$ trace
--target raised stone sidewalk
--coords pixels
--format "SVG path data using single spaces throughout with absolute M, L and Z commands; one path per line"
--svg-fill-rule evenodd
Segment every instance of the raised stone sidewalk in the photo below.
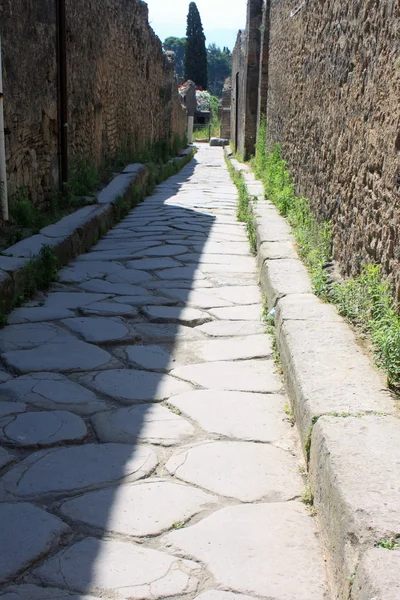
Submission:
M 259 200 L 252 203 L 257 235 L 257 261 L 259 281 L 270 308 L 275 307 L 276 338 L 286 385 L 308 465 L 309 479 L 321 535 L 321 542 L 327 557 L 328 576 L 334 597 L 341 600 L 399 600 L 400 594 L 400 423 L 397 403 L 386 387 L 384 378 L 361 348 L 351 328 L 339 315 L 335 307 L 324 303 L 314 296 L 308 271 L 297 255 L 295 239 L 287 222 L 270 202 L 265 201 L 263 185 L 256 180 L 249 166 L 231 158 L 234 168 L 242 173 L 250 194 Z
M 162 185 L 90 251 L 63 269 L 51 291 L 12 313 L 7 327 L 0 331 L 1 372 L 0 377 L 0 600 L 159 600 L 328 600 L 324 556 L 320 547 L 315 519 L 301 500 L 305 485 L 301 474 L 304 468 L 297 432 L 285 415 L 286 395 L 273 363 L 271 342 L 260 319 L 262 308 L 256 260 L 250 255 L 243 225 L 236 222 L 237 194 L 225 167 L 222 149 L 201 147 L 193 162 Z M 334 431 L 334 421 L 325 424 Z

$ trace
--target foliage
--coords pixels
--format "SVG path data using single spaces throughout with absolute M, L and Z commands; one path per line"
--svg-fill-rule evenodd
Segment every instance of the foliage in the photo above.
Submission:
M 232 55 L 229 49 L 225 46 L 222 50 L 214 43 L 208 46 L 207 51 L 209 90 L 214 96 L 221 97 L 224 83 L 227 77 L 231 76 L 232 66 Z
M 246 229 L 249 242 L 252 253 L 256 254 L 257 249 L 256 234 L 256 227 L 255 218 L 252 211 L 251 206 L 252 197 L 250 196 L 244 179 L 242 174 L 234 169 L 229 160 L 225 160 L 232 179 L 238 190 L 238 202 L 237 217 L 238 221 L 244 222 L 246 225 Z
M 264 118 L 259 134 L 256 157 L 253 163 L 256 176 L 263 181 L 267 198 L 276 205 L 280 213 L 287 218 L 292 227 L 298 246 L 299 253 L 310 272 L 314 292 L 325 300 L 334 303 L 342 316 L 346 318 L 362 333 L 370 336 L 375 352 L 377 362 L 387 373 L 389 386 L 398 388 L 400 384 L 400 317 L 390 284 L 383 280 L 379 265 L 364 264 L 360 276 L 342 281 L 332 282 L 325 268 L 331 261 L 332 247 L 330 225 L 326 222 L 319 222 L 314 215 L 308 199 L 296 196 L 289 172 L 278 145 L 269 150 L 266 135 L 266 122 Z
M 184 75 L 184 61 L 186 42 L 186 38 L 171 37 L 165 39 L 163 46 L 165 51 L 173 51 L 175 54 L 175 70 L 177 75 L 179 79 L 182 79 Z
M 196 85 L 206 90 L 208 82 L 207 67 L 207 61 L 206 40 L 199 12 L 195 2 L 191 2 L 189 6 L 189 10 L 187 18 L 186 47 L 184 62 L 184 76 L 185 80 L 190 80 L 194 81 Z
M 208 140 L 210 136 L 211 137 L 219 137 L 221 129 L 221 122 L 218 116 L 218 98 L 213 96 L 209 96 L 209 105 L 212 112 L 212 118 L 209 125 L 203 127 L 199 129 L 195 129 L 193 136 L 194 141 Z

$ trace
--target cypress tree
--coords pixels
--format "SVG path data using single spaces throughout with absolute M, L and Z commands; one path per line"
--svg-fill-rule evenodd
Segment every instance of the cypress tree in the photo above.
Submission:
M 191 2 L 189 6 L 189 10 L 187 18 L 187 37 L 184 66 L 186 80 L 192 80 L 198 86 L 206 90 L 208 85 L 207 62 L 206 40 L 199 12 L 195 2 Z

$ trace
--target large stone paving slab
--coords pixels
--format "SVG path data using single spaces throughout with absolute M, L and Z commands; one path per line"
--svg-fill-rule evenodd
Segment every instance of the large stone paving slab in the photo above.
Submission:
M 111 283 L 108 281 L 97 279 L 92 279 L 92 280 L 82 283 L 79 287 L 90 292 L 104 292 L 103 297 L 98 298 L 99 301 L 109 298 L 110 295 L 144 295 L 148 292 L 145 288 L 127 283 Z M 88 302 L 84 304 L 92 304 L 97 298 L 94 298 L 93 302 Z M 97 294 L 93 294 L 94 297 Z
M 281 395 L 223 391 L 219 390 L 196 390 L 169 399 L 169 403 L 187 415 L 207 432 L 244 440 L 273 443 L 279 441 L 290 432 L 291 427 L 285 418 L 285 398 Z
M 130 481 L 135 481 L 151 473 L 157 463 L 157 458 L 155 454 L 150 448 L 117 444 L 87 444 L 83 446 L 58 448 L 49 450 L 42 450 L 34 453 L 6 473 L 0 484 L 1 494 L 8 497 L 27 498 L 38 498 L 49 495 L 67 495 L 73 492 L 86 491 L 107 486 L 123 479 Z
M 74 314 L 71 310 L 62 308 L 34 307 L 25 307 L 21 308 L 18 308 L 13 311 L 8 318 L 8 324 L 18 324 L 34 322 L 49 321 L 68 318 L 74 316 Z
M 244 305 L 231 307 L 221 308 L 217 308 L 210 311 L 211 314 L 219 319 L 225 320 L 238 321 L 256 321 L 257 319 L 261 319 L 262 308 L 261 308 L 260 304 L 253 304 L 249 305 Z
M 116 599 L 153 600 L 186 594 L 195 593 L 198 586 L 199 567 L 196 563 L 130 543 L 121 541 L 109 541 L 87 538 L 60 552 L 40 567 L 34 573 L 38 580 L 44 583 L 61 587 L 67 586 L 78 591 L 111 596 Z
M 27 408 L 27 404 L 17 402 L 9 401 L 4 402 L 0 401 L 0 418 L 10 415 L 25 412 Z M 12 400 L 12 397 L 10 395 L 9 400 Z M 0 392 L 0 400 L 2 396 Z
M 145 481 L 133 484 L 124 484 L 117 488 L 112 488 L 88 493 L 64 503 L 61 507 L 61 513 L 71 519 L 85 523 L 100 530 L 136 537 L 141 537 L 157 535 L 170 529 L 175 525 L 184 523 L 201 511 L 215 506 L 217 502 L 216 497 L 190 486 L 179 483 L 161 479 L 150 479 Z M 111 507 L 109 514 L 104 507 Z
M 324 564 L 315 533 L 314 521 L 308 514 L 306 508 L 297 502 L 237 506 L 225 508 L 211 515 L 196 525 L 166 534 L 164 540 L 170 551 L 191 557 L 202 562 L 211 573 L 218 587 L 263 598 L 269 598 L 279 600 L 325 600 L 327 596 Z
M 197 330 L 211 337 L 224 337 L 241 336 L 261 334 L 265 334 L 265 325 L 264 325 L 258 321 L 247 322 L 249 321 L 216 321 L 204 324 L 198 327 Z
M 138 442 L 143 442 L 165 446 L 177 445 L 180 441 L 194 433 L 194 428 L 187 420 L 175 414 L 165 407 L 158 404 L 143 404 L 128 408 L 124 408 L 95 415 L 92 420 L 96 432 L 99 439 L 104 442 L 119 442 L 132 444 Z
M 85 422 L 79 417 L 71 413 L 64 411 L 51 411 L 49 412 L 29 412 L 19 415 L 13 415 L 0 419 L 0 440 L 7 443 L 22 447 L 42 447 L 55 445 L 64 442 L 78 442 L 84 439 L 87 434 L 87 428 Z
M 86 342 L 97 343 L 103 343 L 121 340 L 127 337 L 129 333 L 129 329 L 123 320 L 118 318 L 86 317 L 67 319 L 62 321 L 63 324 L 75 333 L 80 334 Z
M 98 316 L 121 316 L 134 317 L 138 315 L 138 310 L 134 307 L 130 305 L 114 302 L 108 301 L 110 302 L 101 302 L 88 305 L 80 308 L 80 312 L 84 315 L 91 316 L 93 315 Z
M 36 324 L 21 324 L 8 326 L 0 331 L 0 352 L 8 352 L 33 348 L 45 343 L 60 344 L 73 341 L 76 339 L 73 335 L 66 332 L 56 325 L 45 323 L 38 323 Z
M 34 585 L 27 584 L 25 585 L 8 586 L 0 595 L 1 600 L 101 600 L 90 595 L 76 593 L 54 588 L 45 588 Z
M 85 377 L 84 381 L 93 388 L 102 393 L 112 398 L 128 404 L 135 404 L 143 402 L 151 402 L 165 400 L 174 395 L 188 391 L 193 389 L 191 385 L 167 374 L 154 373 L 133 369 L 117 369 L 98 373 L 95 373 Z
M 112 366 L 113 360 L 112 356 L 104 350 L 96 346 L 79 341 L 73 341 L 64 343 L 49 343 L 30 350 L 20 350 L 3 354 L 3 359 L 6 365 L 20 373 L 28 373 L 42 371 L 69 372 L 78 371 L 87 371 Z
M 54 547 L 61 537 L 69 531 L 69 527 L 59 519 L 39 508 L 27 503 L 2 503 L 0 507 L 0 583 L 14 578 L 41 557 L 45 555 Z
M 199 364 L 180 367 L 171 371 L 172 375 L 205 388 L 211 388 L 223 390 L 230 390 L 273 393 L 279 392 L 282 388 L 282 384 L 279 378 L 274 371 L 274 365 L 272 361 L 258 360 L 247 360 L 245 361 L 223 361 Z
M 247 596 L 240 594 L 215 590 L 205 592 L 199 596 L 194 600 L 257 600 L 253 597 Z
M 212 317 L 206 313 L 193 308 L 153 306 L 146 306 L 142 308 L 142 312 L 147 319 L 151 322 L 158 323 L 173 323 L 185 325 L 192 327 L 200 325 L 212 320 Z
M 173 324 L 136 323 L 135 324 L 135 332 L 140 335 L 144 341 L 150 341 L 154 343 L 161 342 L 167 343 L 168 342 L 174 342 L 178 339 L 183 339 L 190 340 L 203 338 L 201 331 L 196 328 L 192 328 L 181 325 Z
M 232 303 L 223 299 L 219 298 L 217 293 L 202 291 L 190 290 L 192 291 L 176 288 L 178 289 L 167 289 L 163 290 L 163 295 L 169 298 L 178 300 L 186 305 L 190 305 L 205 309 L 216 308 L 220 307 L 231 306 Z
M 0 385 L 0 393 L 8 394 L 16 400 L 21 400 L 38 408 L 50 409 L 69 410 L 84 415 L 93 413 L 97 411 L 105 410 L 107 406 L 104 402 L 97 398 L 93 392 L 70 380 L 61 374 L 44 372 L 31 374 L 22 376 Z
M 273 351 L 270 337 L 264 334 L 241 337 L 234 337 L 231 339 L 207 339 L 199 341 L 187 342 L 177 342 L 174 352 L 174 357 L 182 364 L 187 364 L 204 362 L 238 360 L 264 358 L 271 356 Z
M 4 448 L 0 448 L 0 469 L 1 469 L 10 464 L 16 459 L 16 457 L 5 449 Z
M 94 278 L 100 278 L 124 270 L 124 266 L 116 262 L 98 261 L 77 262 L 72 266 L 62 269 L 59 274 L 60 281 L 66 283 L 79 283 Z
M 272 502 L 278 502 L 291 499 L 301 494 L 302 482 L 295 459 L 287 452 L 270 445 L 243 442 L 227 441 L 204 442 L 196 446 L 180 450 L 166 463 L 166 469 L 180 479 L 199 486 L 212 492 L 228 497 L 232 497 L 245 502 L 251 502 L 263 499 Z
M 44 307 L 58 309 L 75 309 L 85 305 L 104 300 L 110 297 L 110 293 L 96 293 L 72 292 L 66 291 L 68 292 L 53 292 L 48 295 Z

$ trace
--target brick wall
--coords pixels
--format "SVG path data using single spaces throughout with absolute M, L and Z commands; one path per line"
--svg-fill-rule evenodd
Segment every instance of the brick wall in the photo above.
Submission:
M 82 0 L 67 4 L 67 30 L 69 97 L 69 143 L 71 155 L 86 153 L 100 164 L 106 155 L 112 154 L 121 143 L 129 137 L 137 148 L 149 142 L 173 138 L 174 133 L 184 134 L 186 130 L 185 111 L 181 108 L 173 66 L 163 54 L 161 43 L 149 26 L 147 5 L 140 0 Z M 34 202 L 39 203 L 50 187 L 58 182 L 57 85 L 55 3 L 44 0 L 3 0 L 0 5 L 0 18 L 3 34 L 7 170 L 11 191 L 24 185 Z

